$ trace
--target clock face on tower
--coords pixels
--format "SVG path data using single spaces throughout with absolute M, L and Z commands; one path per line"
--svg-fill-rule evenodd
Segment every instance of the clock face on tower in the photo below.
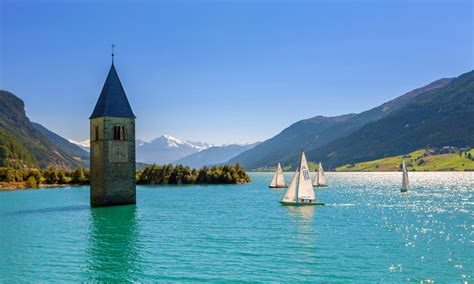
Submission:
M 109 148 L 109 161 L 112 162 L 127 162 L 128 160 L 127 146 L 127 142 L 123 141 L 110 141 Z

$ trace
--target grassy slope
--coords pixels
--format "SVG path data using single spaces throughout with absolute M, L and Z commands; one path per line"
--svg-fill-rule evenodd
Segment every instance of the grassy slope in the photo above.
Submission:
M 461 157 L 458 153 L 446 154 L 422 156 L 427 150 L 418 150 L 405 155 L 390 157 L 366 162 L 356 163 L 354 166 L 346 165 L 336 168 L 336 171 L 396 171 L 403 158 L 407 164 L 408 170 L 425 171 L 457 171 L 474 170 L 474 161 L 470 160 L 465 157 L 464 152 Z M 422 165 L 418 165 L 421 158 L 426 162 Z M 470 149 L 469 153 L 474 156 L 474 149 Z

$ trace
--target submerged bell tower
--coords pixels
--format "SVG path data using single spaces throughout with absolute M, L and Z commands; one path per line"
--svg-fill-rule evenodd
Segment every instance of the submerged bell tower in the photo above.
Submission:
M 90 189 L 90 202 L 92 207 L 111 206 L 117 205 L 136 204 L 136 186 L 135 173 L 136 169 L 135 158 L 135 116 L 131 108 L 124 90 L 114 65 L 114 55 L 112 51 L 112 64 L 96 105 L 90 118 Z

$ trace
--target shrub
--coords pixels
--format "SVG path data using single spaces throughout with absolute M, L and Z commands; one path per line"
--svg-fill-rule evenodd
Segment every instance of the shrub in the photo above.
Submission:
M 38 183 L 35 177 L 34 176 L 30 176 L 29 178 L 28 176 L 27 182 L 27 186 L 33 188 L 34 188 L 38 186 Z
M 83 184 L 87 181 L 86 176 L 86 174 L 84 168 L 80 167 L 79 167 L 73 172 L 72 173 L 71 178 L 71 182 L 77 184 Z

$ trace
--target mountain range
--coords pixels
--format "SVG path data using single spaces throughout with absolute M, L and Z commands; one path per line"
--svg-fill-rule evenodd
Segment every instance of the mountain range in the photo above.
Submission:
M 331 143 L 319 148 L 308 151 L 308 159 L 323 161 L 330 169 L 344 164 L 364 161 L 402 154 L 425 148 L 431 148 L 447 146 L 464 147 L 470 147 L 474 145 L 474 70 L 456 78 L 443 87 L 426 91 L 412 98 L 408 104 L 401 108 L 388 114 L 377 120 L 369 123 L 345 137 L 335 140 Z
M 136 140 L 137 160 L 141 165 L 154 163 L 158 164 L 179 163 L 193 167 L 200 167 L 206 165 L 239 163 L 248 170 L 274 167 L 277 162 L 281 162 L 285 167 L 297 164 L 299 152 L 304 149 L 310 162 L 322 161 L 327 169 L 334 169 L 342 165 L 400 155 L 424 148 L 450 146 L 471 148 L 474 144 L 474 70 L 455 78 L 444 78 L 406 93 L 381 105 L 357 114 L 352 113 L 331 117 L 317 116 L 294 123 L 273 137 L 261 143 L 242 145 L 214 145 L 207 143 L 182 140 L 169 135 L 163 135 L 149 142 Z M 26 167 L 41 167 L 74 168 L 78 166 L 88 166 L 89 155 L 87 141 L 79 142 L 65 139 L 42 125 L 30 121 L 26 115 L 23 101 L 8 91 L 0 91 L 0 166 L 21 168 Z
M 213 145 L 201 142 L 194 142 L 181 140 L 169 135 L 163 135 L 149 142 L 139 140 L 136 145 L 137 157 L 137 161 L 150 164 L 168 164 L 192 154 L 207 149 Z
M 87 139 L 83 141 L 76 141 L 72 139 L 67 139 L 68 141 L 69 142 L 76 145 L 87 152 L 90 152 L 90 139 Z
M 259 142 L 255 143 L 249 144 L 244 145 L 234 144 L 218 146 L 213 146 L 206 149 L 187 156 L 176 161 L 173 163 L 185 165 L 194 168 L 200 168 L 204 166 L 208 166 L 226 163 L 228 161 L 232 158 L 245 151 L 251 149 L 256 146 Z
M 302 150 L 310 151 L 332 142 L 339 138 L 346 136 L 370 122 L 375 121 L 394 111 L 399 109 L 404 106 L 417 96 L 427 91 L 434 90 L 445 86 L 453 79 L 448 78 L 435 81 L 427 85 L 404 94 L 388 102 L 358 114 L 348 114 L 339 116 L 331 117 L 318 116 L 296 122 L 275 136 L 263 142 L 254 148 L 239 155 L 229 161 L 231 163 L 240 163 L 245 169 L 253 169 L 267 167 L 272 167 L 279 161 L 288 164 Z
M 40 168 L 53 167 L 67 169 L 72 169 L 80 166 L 89 167 L 89 140 L 78 142 L 64 138 L 40 124 L 30 121 L 26 115 L 23 101 L 8 91 L 0 91 L 0 166 L 19 168 Z M 206 143 L 181 140 L 169 135 L 163 135 L 151 141 L 147 142 L 137 139 L 136 143 L 137 155 L 137 161 L 142 168 L 144 164 L 154 164 L 180 163 L 194 167 L 224 163 L 231 158 L 240 153 L 251 148 L 254 144 L 246 145 L 239 145 L 235 144 L 218 146 Z
M 84 148 L 69 141 L 38 123 L 32 122 L 33 127 L 41 133 L 54 144 L 61 149 L 70 156 L 81 163 L 81 165 L 87 168 L 89 167 L 89 152 L 84 149 Z
M 259 143 L 240 145 L 241 144 L 214 145 L 203 142 L 197 142 L 182 140 L 169 135 L 163 135 L 149 142 L 138 139 L 136 140 L 137 162 L 144 164 L 181 164 L 192 167 L 198 168 L 211 165 L 222 164 L 239 154 L 253 147 Z M 68 141 L 89 152 L 88 140 L 80 142 L 68 138 Z

